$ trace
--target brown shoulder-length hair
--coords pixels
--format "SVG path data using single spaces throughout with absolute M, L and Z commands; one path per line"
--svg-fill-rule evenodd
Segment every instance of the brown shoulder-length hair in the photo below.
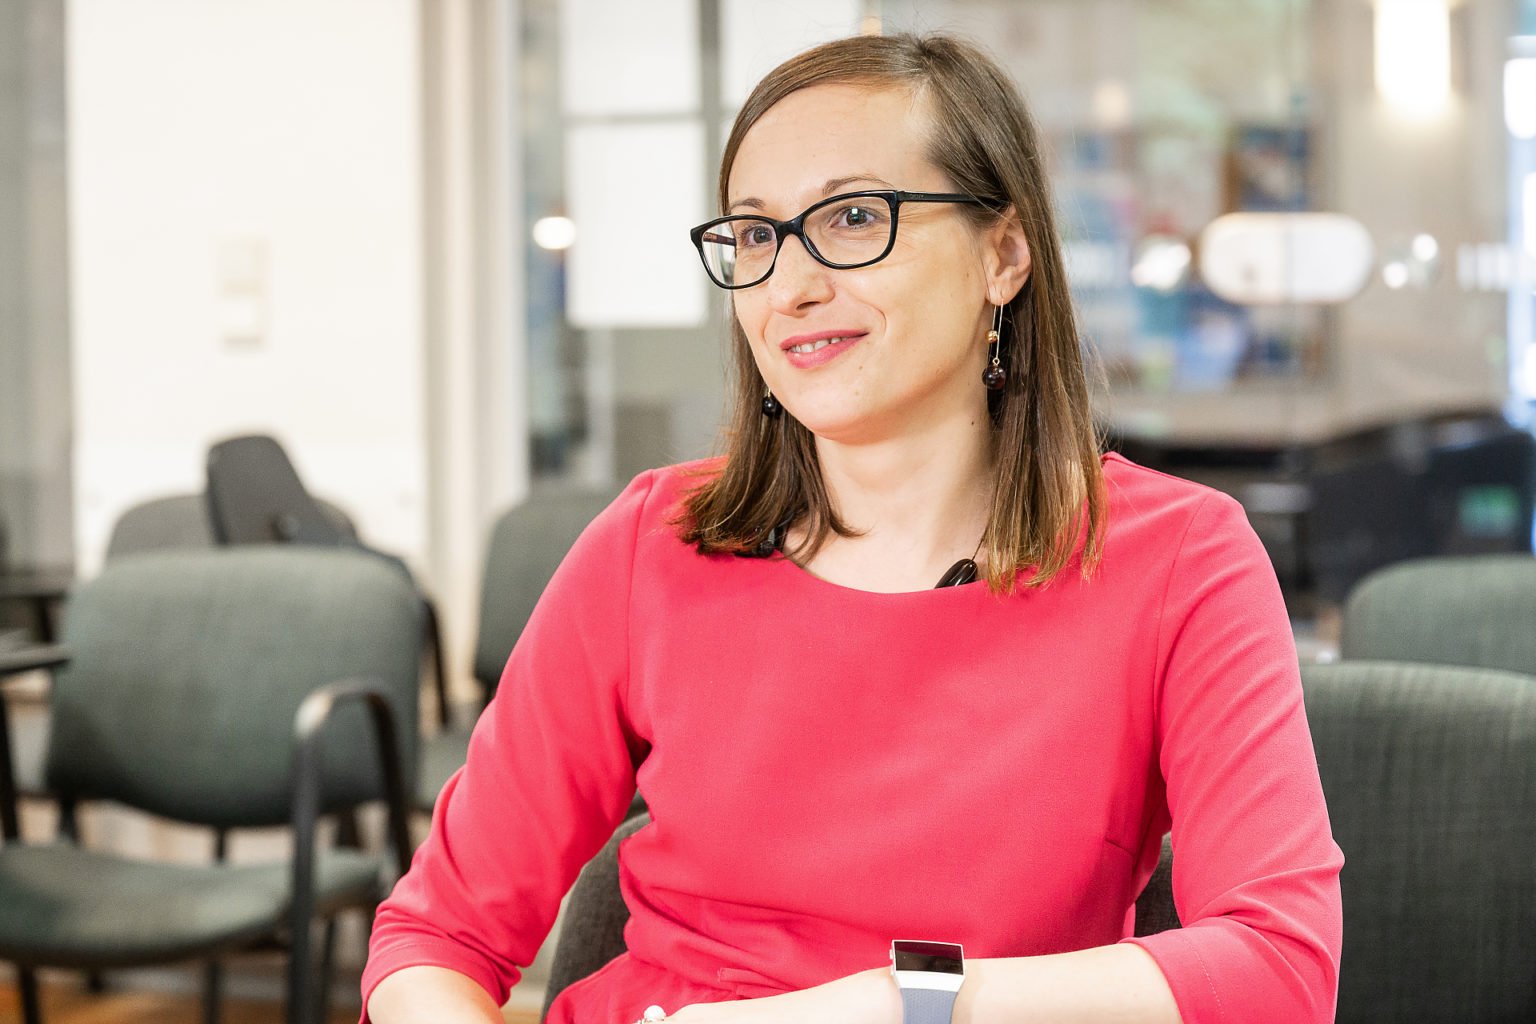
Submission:
M 996 453 L 995 488 L 983 545 L 986 580 L 995 593 L 1010 591 L 1017 584 L 1042 587 L 1068 564 L 1082 538 L 1081 575 L 1088 576 L 1101 555 L 1105 513 L 1099 439 L 1094 425 L 1085 369 L 1035 126 L 1014 83 L 989 56 L 972 44 L 946 35 L 904 35 L 851 37 L 823 44 L 793 57 L 770 72 L 744 102 L 727 140 L 719 174 L 719 209 L 726 211 L 729 175 L 743 138 L 763 114 L 785 96 L 813 85 L 854 83 L 907 89 L 926 102 L 932 121 L 926 156 L 947 174 L 956 190 L 984 199 L 988 206 L 961 207 L 983 227 L 1014 211 L 1022 224 L 1032 259 L 1031 276 L 1004 312 L 1001 357 L 1008 378 L 1002 391 L 988 393 Z M 811 432 L 787 413 L 766 417 L 761 410 L 765 389 L 740 324 L 732 316 L 733 382 L 724 458 L 686 498 L 676 522 L 683 538 L 705 553 L 760 551 L 790 523 L 801 523 L 805 538 L 789 555 L 809 559 L 831 534 L 853 535 L 830 505 Z

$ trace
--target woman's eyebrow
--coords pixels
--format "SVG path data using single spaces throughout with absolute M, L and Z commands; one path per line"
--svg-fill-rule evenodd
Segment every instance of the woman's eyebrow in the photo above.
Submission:
M 833 195 L 848 185 L 857 182 L 872 183 L 890 189 L 895 189 L 894 185 L 875 175 L 869 174 L 857 174 L 830 179 L 823 184 L 820 193 L 823 198 Z M 765 201 L 756 197 L 746 197 L 731 203 L 726 212 L 731 213 L 739 207 L 748 207 L 761 211 L 766 209 Z

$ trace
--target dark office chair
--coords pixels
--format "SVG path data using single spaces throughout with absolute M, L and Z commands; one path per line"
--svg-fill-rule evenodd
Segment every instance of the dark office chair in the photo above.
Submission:
M 274 438 L 260 434 L 227 439 L 210 447 L 206 464 L 209 525 L 216 542 L 227 545 L 289 543 L 328 547 L 349 547 L 364 550 L 386 561 L 415 583 L 402 559 L 362 544 L 355 531 L 339 526 L 304 486 L 285 450 Z M 448 725 L 451 718 L 439 620 L 435 603 L 423 592 L 426 637 L 432 661 L 434 690 L 441 724 Z
M 1526 553 L 1421 559 L 1386 567 L 1365 578 L 1350 594 L 1343 612 L 1341 654 L 1348 660 L 1393 660 L 1474 666 L 1536 674 L 1536 558 Z
M 35 970 L 44 967 L 103 969 L 218 957 L 279 935 L 289 946 L 288 1021 L 308 1024 L 323 1007 L 336 912 L 346 907 L 373 907 L 383 895 L 381 858 L 354 850 L 316 848 L 316 818 L 383 797 L 388 802 L 395 871 L 405 871 L 409 858 L 405 797 L 415 758 L 421 606 L 408 582 L 377 560 L 359 552 L 265 548 L 148 554 L 118 560 L 74 592 L 65 631 L 70 663 L 54 677 L 47 784 L 61 801 L 110 800 L 170 819 L 220 829 L 292 825 L 296 854 L 288 864 L 190 866 L 129 860 L 72 843 L 37 845 L 19 843 L 13 807 L 6 811 L 0 865 L 0 958 L 18 965 L 25 1021 L 40 1024 Z M 327 920 L 319 979 L 313 964 L 310 923 L 317 915 Z M 218 1019 L 217 971 L 213 968 L 205 1018 Z
M 1345 926 L 1337 1017 L 1339 1024 L 1399 1021 L 1475 1023 L 1536 1019 L 1536 679 L 1519 674 L 1442 665 L 1348 661 L 1303 668 L 1306 707 L 1334 834 L 1346 857 L 1342 880 Z
M 569 985 L 588 976 L 627 950 L 623 932 L 630 915 L 620 893 L 617 851 L 621 843 L 651 821 L 644 811 L 630 816 L 593 860 L 584 867 L 567 900 L 540 1019 L 547 1016 L 552 1000 Z M 1180 927 L 1172 896 L 1172 849 L 1165 837 L 1161 861 L 1136 903 L 1136 935 L 1146 935 Z
M 502 514 L 493 527 L 486 555 L 481 592 L 479 625 L 473 663 L 473 674 L 481 688 L 481 707 L 490 700 L 511 651 L 550 578 L 582 530 L 613 498 L 612 492 L 579 492 L 553 495 L 536 495 Z M 430 812 L 446 780 L 465 762 L 471 724 L 443 730 L 425 740 L 416 801 L 417 808 Z

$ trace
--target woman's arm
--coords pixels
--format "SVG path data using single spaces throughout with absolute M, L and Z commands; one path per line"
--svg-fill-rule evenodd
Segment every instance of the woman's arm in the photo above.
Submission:
M 436 1024 L 502 1024 L 501 1012 L 483 986 L 464 975 L 445 968 L 430 966 L 405 967 L 387 976 L 375 988 L 366 1007 L 368 1019 L 375 1024 L 416 1024 L 430 1020 Z
M 1148 953 L 1133 945 L 1122 944 L 1053 955 L 1022 958 L 967 960 L 965 980 L 954 1007 L 953 1024 L 1029 1024 L 1048 1020 L 1056 1024 L 1181 1024 L 1181 1018 L 1166 980 Z M 761 999 L 689 1006 L 667 1016 L 669 1024 L 834 1024 L 903 1024 L 900 994 L 890 971 L 883 968 L 852 975 L 814 988 Z
M 629 570 L 637 529 L 652 477 L 645 474 L 584 532 L 548 585 L 510 657 L 495 698 L 475 726 L 465 767 L 448 781 L 438 799 L 430 835 L 415 854 L 411 868 L 377 910 L 361 987 L 369 1008 L 376 985 L 413 991 L 419 969 L 433 967 L 479 986 L 493 1009 L 532 961 L 556 917 L 560 901 L 583 866 L 609 838 L 629 807 L 643 747 L 627 720 Z
M 1181 1024 L 1169 987 L 1152 959 L 1136 946 L 1118 945 L 1050 956 L 967 961 L 967 976 L 956 1003 L 953 1024 L 1000 1024 L 1048 1020 L 1062 1024 Z M 761 999 L 694 1005 L 669 1014 L 668 1022 L 689 1024 L 902 1024 L 901 998 L 890 970 L 876 968 L 810 989 Z M 371 1024 L 409 1024 L 429 1020 L 437 1024 L 501 1024 L 501 1013 L 485 990 L 469 977 L 437 966 L 407 967 L 386 977 L 375 989 L 366 1008 Z

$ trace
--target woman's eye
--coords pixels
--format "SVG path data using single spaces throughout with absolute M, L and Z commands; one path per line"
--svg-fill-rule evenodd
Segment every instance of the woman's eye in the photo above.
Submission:
M 737 231 L 737 248 L 748 248 L 772 245 L 774 240 L 774 231 L 766 225 L 749 225 Z
M 835 208 L 832 212 L 831 224 L 834 228 L 845 229 L 866 229 L 878 223 L 882 218 L 877 210 L 867 205 L 851 204 Z

